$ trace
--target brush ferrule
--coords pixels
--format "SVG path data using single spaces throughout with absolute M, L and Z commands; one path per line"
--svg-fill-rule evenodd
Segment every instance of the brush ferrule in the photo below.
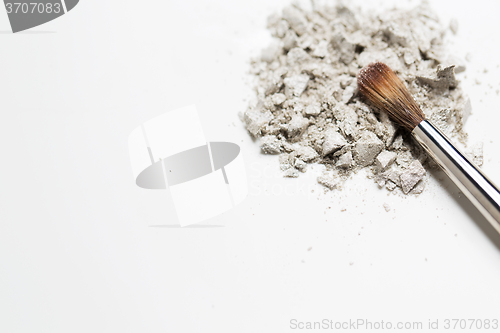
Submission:
M 500 234 L 500 192 L 496 186 L 470 161 L 456 148 L 442 132 L 429 122 L 424 120 L 411 132 L 414 137 L 429 154 L 442 168 L 445 172 L 493 226 Z

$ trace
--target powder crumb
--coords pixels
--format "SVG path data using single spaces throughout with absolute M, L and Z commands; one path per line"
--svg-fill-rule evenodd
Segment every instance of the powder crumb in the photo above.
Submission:
M 447 67 L 451 66 L 455 66 L 455 74 L 462 73 L 463 71 L 464 73 L 467 68 L 465 64 L 465 60 L 454 55 L 449 55 L 443 63 L 444 66 Z
M 449 27 L 450 29 L 453 33 L 453 34 L 457 34 L 459 25 L 458 20 L 456 18 L 452 18 L 454 19 L 451 19 Z
M 340 156 L 337 161 L 335 165 L 337 167 L 343 169 L 347 169 L 351 167 L 353 163 L 353 159 L 351 151 L 348 151 L 348 152 Z
M 280 105 L 286 100 L 286 96 L 284 94 L 280 93 L 276 93 L 271 96 L 271 101 L 272 101 L 274 105 Z
M 466 145 L 467 137 L 463 127 L 471 112 L 470 101 L 464 93 L 455 74 L 466 70 L 466 62 L 447 50 L 444 38 L 446 29 L 441 26 L 426 1 L 412 9 L 389 9 L 380 15 L 343 4 L 322 5 L 314 1 L 312 10 L 305 10 L 296 5 L 288 6 L 268 19 L 268 27 L 274 39 L 258 58 L 252 59 L 250 72 L 253 76 L 256 95 L 241 118 L 250 134 L 259 138 L 262 152 L 266 154 L 279 154 L 280 169 L 285 177 L 295 178 L 307 170 L 307 163 L 318 163 L 326 166 L 326 172 L 316 180 L 328 190 L 341 189 L 344 182 L 361 169 L 368 168 L 368 176 L 381 188 L 406 194 L 418 194 L 425 190 L 425 179 L 428 169 L 436 166 L 407 132 L 391 122 L 386 114 L 375 109 L 357 94 L 356 75 L 363 66 L 375 61 L 384 61 L 402 78 L 427 118 L 449 137 Z M 477 149 L 470 152 L 473 160 L 482 163 L 482 152 Z M 458 30 L 458 21 L 453 18 L 448 28 L 455 34 Z M 469 62 L 472 56 L 469 52 L 464 59 Z
M 397 186 L 396 183 L 395 183 L 391 181 L 389 179 L 385 185 L 386 187 L 389 191 L 393 191 Z
M 465 60 L 462 59 L 454 55 L 449 55 L 443 63 L 444 67 L 454 66 L 454 71 L 456 74 L 464 72 L 466 69 L 466 65 Z
M 341 134 L 333 129 L 329 129 L 325 131 L 324 136 L 324 141 L 322 147 L 322 155 L 324 156 L 338 150 L 346 145 L 347 145 L 347 141 L 342 134 Z
M 281 144 L 280 142 L 275 135 L 267 135 L 263 137 L 262 137 L 260 141 L 261 143 L 261 151 L 267 154 L 279 154 L 281 150 Z
M 415 195 L 421 194 L 424 190 L 425 188 L 425 184 L 423 180 L 422 180 L 418 182 L 410 192 L 410 194 L 414 194 Z
M 445 91 L 451 88 L 455 88 L 458 83 L 455 77 L 454 65 L 442 68 L 439 64 L 437 70 L 423 76 L 418 75 L 417 78 L 420 82 L 420 83 L 428 85 L 432 88 L 438 90 Z
M 402 189 L 405 194 L 409 193 L 420 180 L 422 179 L 426 172 L 421 164 L 418 160 L 414 160 L 410 165 L 400 176 L 401 184 Z
M 289 178 L 298 178 L 299 176 L 299 171 L 297 169 L 293 168 L 288 168 L 290 169 L 285 170 L 283 174 L 284 177 Z
M 338 187 L 339 181 L 338 179 L 328 175 L 329 174 L 323 174 L 323 175 L 317 178 L 317 182 L 322 185 L 331 190 L 332 190 Z
M 383 142 L 378 138 L 376 134 L 370 131 L 364 131 L 360 136 L 353 149 L 355 159 L 358 165 L 363 167 L 370 165 L 374 162 L 375 158 L 381 151 L 384 147 Z
M 475 143 L 477 144 L 472 145 L 465 150 L 464 153 L 475 165 L 479 167 L 483 165 L 483 143 L 481 142 Z
M 306 250 L 309 251 L 313 250 L 312 249 L 312 247 L 310 247 Z
M 396 152 L 384 150 L 377 156 L 375 164 L 378 170 L 378 171 L 382 171 L 386 170 L 388 166 L 389 166 L 396 160 L 397 154 Z
M 389 212 L 391 210 L 390 206 L 386 203 L 384 203 L 383 206 L 386 212 Z
M 462 124 L 463 122 L 464 124 L 472 113 L 472 107 L 470 98 L 467 98 L 467 99 L 461 108 L 461 110 L 458 115 L 461 117 Z
M 294 162 L 294 167 L 298 170 L 303 173 L 307 170 L 307 163 L 302 160 L 298 158 L 296 158 Z
M 320 114 L 321 110 L 321 108 L 319 104 L 311 104 L 306 107 L 304 113 L 305 111 L 305 115 L 310 116 L 317 116 Z
M 285 91 L 285 96 L 290 97 L 296 96 L 300 96 L 306 88 L 309 80 L 309 76 L 304 74 L 301 74 L 290 77 L 288 77 L 284 79 Z
M 301 135 L 306 130 L 309 125 L 309 122 L 307 118 L 304 118 L 300 113 L 294 115 L 289 123 L 287 130 L 288 136 L 288 137 L 292 139 Z

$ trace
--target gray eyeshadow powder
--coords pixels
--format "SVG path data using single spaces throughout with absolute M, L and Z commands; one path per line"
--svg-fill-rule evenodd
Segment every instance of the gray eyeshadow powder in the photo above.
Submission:
M 250 135 L 259 138 L 262 153 L 279 155 L 280 167 L 285 177 L 296 177 L 307 170 L 308 163 L 320 163 L 326 165 L 326 171 L 317 181 L 329 189 L 338 189 L 352 173 L 364 168 L 370 168 L 369 176 L 380 186 L 390 191 L 399 190 L 405 194 L 417 194 L 423 191 L 427 169 L 436 166 L 407 132 L 390 121 L 386 114 L 371 107 L 357 93 L 356 75 L 363 66 L 375 61 L 381 61 L 387 64 L 402 78 L 427 117 L 454 141 L 466 145 L 467 136 L 462 127 L 471 112 L 470 100 L 463 93 L 454 73 L 466 70 L 461 60 L 447 54 L 443 38 L 446 32 L 426 2 L 411 10 L 393 9 L 379 15 L 340 5 L 325 7 L 314 6 L 311 11 L 295 6 L 286 7 L 280 15 L 273 15 L 268 20 L 268 27 L 274 39 L 273 43 L 251 62 L 251 73 L 255 79 L 256 97 L 241 117 Z M 478 165 L 482 165 L 482 144 L 468 149 L 468 154 Z

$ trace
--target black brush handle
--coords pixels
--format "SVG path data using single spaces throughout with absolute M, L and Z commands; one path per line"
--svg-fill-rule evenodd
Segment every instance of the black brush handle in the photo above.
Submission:
M 485 217 L 500 234 L 500 191 L 479 169 L 456 148 L 444 134 L 428 121 L 424 120 L 411 132 L 415 138 L 430 155 L 442 168 L 458 187 Z

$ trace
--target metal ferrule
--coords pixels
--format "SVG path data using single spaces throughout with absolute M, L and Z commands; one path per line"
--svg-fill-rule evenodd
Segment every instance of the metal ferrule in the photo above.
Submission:
M 455 147 L 451 144 L 449 140 L 444 134 L 428 121 L 424 120 L 411 132 L 414 137 L 437 163 L 439 164 L 446 173 L 500 234 L 500 191 L 484 174 Z

